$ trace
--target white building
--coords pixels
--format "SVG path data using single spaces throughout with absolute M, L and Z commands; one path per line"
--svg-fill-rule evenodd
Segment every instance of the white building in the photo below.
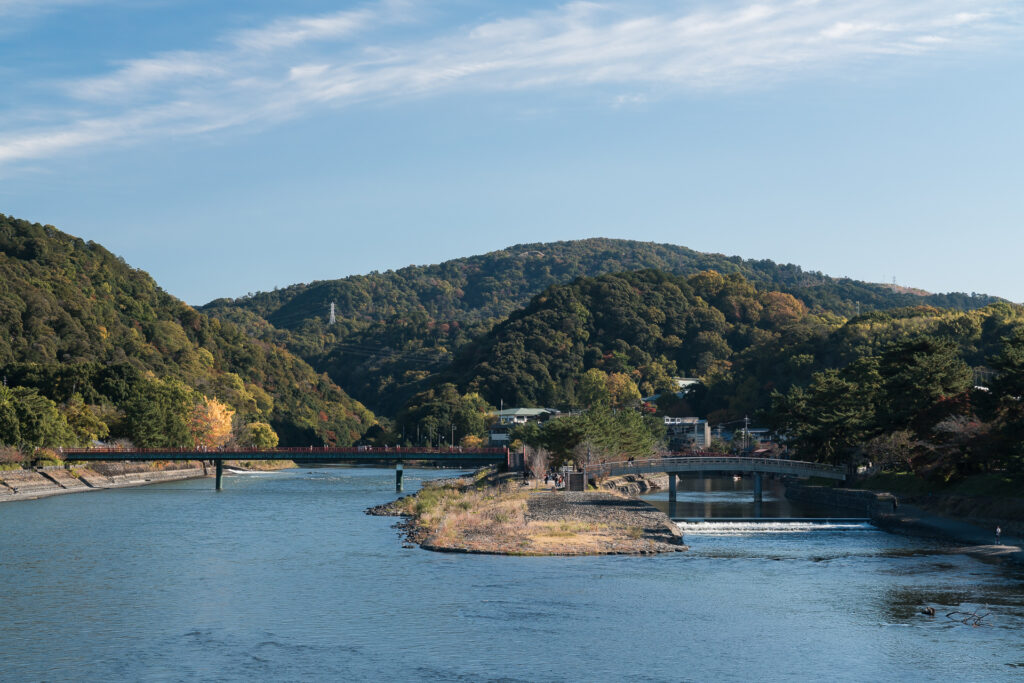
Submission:
M 681 448 L 686 447 L 705 448 L 711 444 L 711 428 L 707 420 L 694 417 L 669 417 L 664 418 L 670 448 Z
M 511 442 L 509 431 L 513 428 L 531 421 L 543 422 L 559 414 L 558 410 L 546 408 L 509 408 L 492 413 L 491 415 L 497 417 L 497 421 L 492 425 L 490 432 L 490 445 L 495 446 L 507 446 Z

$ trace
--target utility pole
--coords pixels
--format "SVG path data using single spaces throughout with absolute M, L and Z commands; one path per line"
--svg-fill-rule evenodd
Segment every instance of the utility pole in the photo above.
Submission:
M 745 415 L 744 422 L 744 444 L 745 450 L 749 450 L 750 443 L 749 422 L 749 417 Z

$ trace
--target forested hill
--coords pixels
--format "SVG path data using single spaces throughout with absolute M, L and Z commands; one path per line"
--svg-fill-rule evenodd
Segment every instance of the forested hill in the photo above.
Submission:
M 485 402 L 510 405 L 576 407 L 587 406 L 586 390 L 596 371 L 604 384 L 633 399 L 661 392 L 669 401 L 676 391 L 673 376 L 700 377 L 704 388 L 688 399 L 680 414 L 710 415 L 714 421 L 735 420 L 768 408 L 772 392 L 809 383 L 816 372 L 846 367 L 858 359 L 872 357 L 895 343 L 926 339 L 949 345 L 958 363 L 983 373 L 988 360 L 1002 351 L 1004 340 L 1024 328 L 1024 306 L 1000 302 L 969 312 L 921 306 L 862 314 L 849 320 L 829 313 L 817 314 L 791 294 L 763 289 L 735 274 L 727 276 L 711 271 L 684 278 L 656 271 L 641 271 L 586 278 L 549 288 L 489 332 L 466 346 L 435 383 L 449 382 L 462 394 L 478 394 Z M 414 396 L 413 407 L 422 401 Z
M 141 445 L 189 445 L 184 428 L 197 414 L 184 414 L 200 405 L 233 417 L 237 429 L 256 422 L 272 425 L 284 444 L 352 443 L 376 421 L 374 415 L 288 350 L 249 337 L 238 326 L 204 315 L 161 290 L 147 273 L 134 269 L 99 245 L 73 237 L 53 228 L 0 215 L 0 373 L 6 380 L 0 400 L 0 444 L 44 445 L 38 427 L 27 424 L 34 406 L 57 419 L 54 428 L 67 426 L 61 420 L 92 424 L 73 440 L 88 441 L 89 434 L 127 437 Z M 173 439 L 177 443 L 157 443 L 162 439 Z
M 860 312 L 922 305 L 969 310 L 995 301 L 990 296 L 959 294 L 937 295 L 895 291 L 890 286 L 833 278 L 804 271 L 800 267 L 697 252 L 680 246 L 598 238 L 578 241 L 519 245 L 504 250 L 427 266 L 412 266 L 398 270 L 287 287 L 234 300 L 220 299 L 200 308 L 210 315 L 242 325 L 252 335 L 289 348 L 378 414 L 394 416 L 414 393 L 427 387 L 437 373 L 444 370 L 457 351 L 550 286 L 568 283 L 579 277 L 651 269 L 685 277 L 706 270 L 739 275 L 762 288 L 791 293 L 816 313 L 834 313 L 848 318 Z M 328 325 L 330 303 L 336 304 L 337 323 Z
M 567 283 L 578 277 L 646 269 L 653 269 L 677 275 L 690 275 L 710 269 L 724 274 L 737 273 L 756 284 L 796 294 L 812 306 L 847 316 L 855 314 L 859 302 L 862 310 L 880 310 L 917 305 L 929 305 L 944 308 L 975 309 L 997 300 L 990 296 L 970 294 L 919 294 L 905 289 L 808 272 L 795 265 L 698 252 L 682 246 L 615 239 L 595 238 L 583 240 L 519 245 L 482 255 L 455 259 L 434 265 L 411 266 L 397 270 L 296 285 L 233 300 L 219 299 L 200 308 L 238 307 L 256 314 L 278 328 L 295 329 L 310 319 L 324 319 L 332 302 L 336 304 L 338 320 L 371 322 L 387 320 L 397 315 L 422 314 L 432 320 L 466 322 L 503 317 L 552 284 Z

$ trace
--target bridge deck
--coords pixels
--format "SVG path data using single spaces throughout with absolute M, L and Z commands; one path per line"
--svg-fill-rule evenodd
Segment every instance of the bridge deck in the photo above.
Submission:
M 302 462 L 390 462 L 421 461 L 461 463 L 507 463 L 507 450 L 503 448 L 441 449 L 391 447 L 383 448 L 360 448 L 308 447 L 303 448 L 247 449 L 242 448 L 209 450 L 183 449 L 62 449 L 63 458 L 70 461 L 143 461 L 166 460 L 292 460 Z

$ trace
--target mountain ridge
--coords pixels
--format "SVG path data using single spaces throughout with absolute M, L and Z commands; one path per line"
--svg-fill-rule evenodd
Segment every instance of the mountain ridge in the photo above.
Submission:
M 0 215 L 0 369 L 11 384 L 34 390 L 53 402 L 70 402 L 75 394 L 111 419 L 154 382 L 181 382 L 191 391 L 227 402 L 239 417 L 271 422 L 287 446 L 331 441 L 352 444 L 377 418 L 298 357 L 283 348 L 249 336 L 237 325 L 202 314 L 163 290 L 147 272 L 132 267 L 100 245 L 65 233 L 54 227 Z
M 431 264 L 299 284 L 235 299 L 217 299 L 199 308 L 211 315 L 240 324 L 252 335 L 283 345 L 321 371 L 326 373 L 349 393 L 379 414 L 394 415 L 413 394 L 427 387 L 429 377 L 442 370 L 458 350 L 553 285 L 567 284 L 578 278 L 651 269 L 685 277 L 712 269 L 725 275 L 736 274 L 758 286 L 797 296 L 812 312 L 852 317 L 861 312 L 928 305 L 944 308 L 977 309 L 1000 299 L 986 295 L 914 293 L 895 291 L 888 285 L 835 278 L 791 264 L 703 253 L 678 245 L 606 238 L 590 238 L 584 240 L 524 243 L 482 254 Z M 337 323 L 328 324 L 331 303 L 335 305 Z

